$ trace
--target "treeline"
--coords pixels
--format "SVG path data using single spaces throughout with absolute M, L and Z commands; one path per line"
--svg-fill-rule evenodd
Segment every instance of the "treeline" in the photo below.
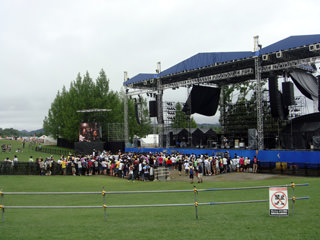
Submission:
M 8 137 L 6 136 L 11 137 L 16 137 L 21 136 L 21 132 L 18 130 L 11 128 L 4 129 L 0 128 L 0 136 L 3 138 Z
M 25 130 L 21 131 L 17 130 L 18 129 L 8 128 L 4 129 L 0 128 L 0 135 L 2 138 L 9 137 L 22 137 L 39 136 L 43 135 L 43 130 L 41 129 L 33 131 L 29 131 L 31 132 Z
M 78 141 L 79 137 L 79 127 L 81 122 L 95 122 L 100 123 L 102 134 L 102 140 L 107 140 L 110 130 L 116 130 L 108 128 L 108 124 L 119 123 L 123 123 L 124 115 L 124 93 L 110 90 L 109 86 L 109 82 L 103 68 L 94 82 L 87 71 L 83 77 L 79 73 L 74 81 L 71 82 L 68 90 L 64 85 L 62 90 L 58 92 L 43 122 L 43 127 L 45 134 L 50 134 L 55 137 L 59 136 L 72 142 Z M 134 136 L 142 137 L 148 134 L 151 128 L 151 122 L 148 113 L 147 102 L 143 98 L 139 103 L 141 107 L 139 125 L 136 120 L 134 99 L 128 99 L 128 113 L 129 139 L 133 140 Z M 111 109 L 107 112 L 77 112 L 80 110 L 86 110 L 88 109 Z

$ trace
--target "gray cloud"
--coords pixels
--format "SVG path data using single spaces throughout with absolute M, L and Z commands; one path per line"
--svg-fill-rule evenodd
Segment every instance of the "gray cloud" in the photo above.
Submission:
M 158 61 L 162 62 L 163 70 L 199 52 L 253 50 L 253 35 L 260 35 L 261 42 L 264 46 L 292 35 L 313 34 L 319 33 L 318 15 L 320 6 L 316 0 L 269 1 L 259 2 L 251 0 L 238 1 L 206 0 L 165 0 L 161 1 L 127 0 L 90 1 L 86 0 L 53 1 L 33 0 L 28 1 L 14 0 L 1 0 L 0 5 L 0 75 L 1 79 L 0 110 L 0 128 L 11 127 L 30 130 L 41 128 L 43 120 L 58 91 L 64 86 L 69 87 L 71 81 L 75 79 L 78 72 L 82 74 L 88 71 L 94 80 L 102 67 L 105 70 L 113 90 L 119 91 L 122 87 L 124 71 L 128 71 L 130 77 L 142 72 L 154 72 Z M 186 94 L 181 92 L 181 99 L 186 98 Z M 170 100 L 171 95 L 167 94 L 166 98 Z

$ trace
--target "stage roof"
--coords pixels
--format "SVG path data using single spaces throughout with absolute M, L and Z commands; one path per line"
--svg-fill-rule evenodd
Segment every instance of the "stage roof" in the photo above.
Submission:
M 247 58 L 252 57 L 254 52 L 250 52 L 246 51 L 248 52 L 217 52 L 203 53 L 199 53 L 173 66 L 163 71 L 157 76 L 161 78 L 168 75 L 175 74 L 183 72 L 197 69 L 225 62 Z
M 199 53 L 157 74 L 147 73 L 149 74 L 141 73 L 135 76 L 124 83 L 124 85 L 134 88 L 141 88 L 154 89 L 156 86 L 156 81 L 149 81 L 155 79 L 161 79 L 163 85 L 177 84 L 188 79 L 198 79 L 202 77 L 206 77 L 215 75 L 217 76 L 209 78 L 208 82 L 215 84 L 219 84 L 223 78 L 225 84 L 252 79 L 254 79 L 254 57 L 257 56 L 262 59 L 262 55 L 271 55 L 262 64 L 263 67 L 267 65 L 281 63 L 291 60 L 297 60 L 312 57 L 320 57 L 320 34 L 316 34 L 314 35 L 309 35 L 291 36 L 261 49 L 257 52 L 246 51 L 234 52 L 217 52 Z M 286 52 L 286 56 L 279 57 L 274 54 L 272 54 L 281 51 Z M 314 44 L 317 44 L 318 49 L 315 51 L 310 51 L 309 46 Z M 275 71 L 272 67 L 270 71 Z M 267 69 L 264 74 L 268 71 Z
M 141 73 L 139 74 L 125 82 L 124 85 L 126 85 L 134 83 L 141 82 L 147 80 L 154 79 L 152 78 L 157 78 L 157 74 L 149 73 Z
M 320 41 L 320 34 L 315 34 L 317 35 L 308 35 L 292 36 L 284 39 L 268 46 L 260 50 L 260 55 L 262 55 L 275 52 L 282 51 L 290 50 L 291 49 L 301 47 L 312 44 L 319 43 Z

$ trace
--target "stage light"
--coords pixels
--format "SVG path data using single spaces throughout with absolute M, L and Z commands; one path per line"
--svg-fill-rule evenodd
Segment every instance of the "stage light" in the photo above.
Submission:
M 267 61 L 269 59 L 269 55 L 265 54 L 267 55 L 262 55 L 262 59 L 263 61 Z
M 279 52 L 276 52 L 276 58 L 282 58 L 283 56 L 282 52 L 281 51 L 277 51 Z
M 309 51 L 315 51 L 315 45 L 309 45 Z

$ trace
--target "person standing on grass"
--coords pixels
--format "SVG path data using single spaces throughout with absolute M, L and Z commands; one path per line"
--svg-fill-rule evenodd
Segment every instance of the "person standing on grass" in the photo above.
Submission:
M 244 168 L 244 157 L 241 156 L 239 160 L 240 168 L 240 172 L 243 172 Z
M 135 166 L 131 165 L 130 164 L 129 169 L 128 181 L 132 180 L 133 183 L 134 181 L 134 167 Z
M 66 163 L 65 159 L 61 159 L 61 163 L 60 161 L 61 165 L 62 174 L 65 175 L 66 175 Z
M 76 166 L 74 160 L 75 159 L 72 159 L 70 164 L 71 166 L 72 175 L 75 176 L 76 176 Z
M 13 160 L 13 164 L 12 162 L 14 170 L 17 171 L 18 167 L 18 159 L 17 155 L 15 155 Z
M 185 161 L 184 166 L 185 172 L 186 177 L 189 173 L 189 163 L 186 159 Z
M 201 163 L 198 163 L 198 173 L 197 177 L 198 179 L 198 183 L 202 183 L 203 181 L 203 167 Z
M 144 177 L 144 181 L 149 180 L 150 180 L 149 178 L 150 174 L 149 176 L 150 171 L 149 173 L 150 169 L 150 167 L 148 163 L 143 167 Z
M 249 174 L 250 170 L 250 167 L 251 161 L 249 157 L 247 157 L 246 160 L 247 171 Z
M 179 176 L 181 176 L 182 168 L 183 163 L 181 159 L 179 159 L 178 164 L 178 168 Z
M 257 173 L 258 164 L 258 160 L 256 156 L 254 156 L 253 161 L 253 173 Z
M 44 175 L 45 173 L 45 164 L 42 158 L 39 159 L 40 174 L 40 175 Z
M 193 184 L 194 174 L 194 166 L 191 164 L 190 163 L 189 170 L 189 175 L 190 183 Z

